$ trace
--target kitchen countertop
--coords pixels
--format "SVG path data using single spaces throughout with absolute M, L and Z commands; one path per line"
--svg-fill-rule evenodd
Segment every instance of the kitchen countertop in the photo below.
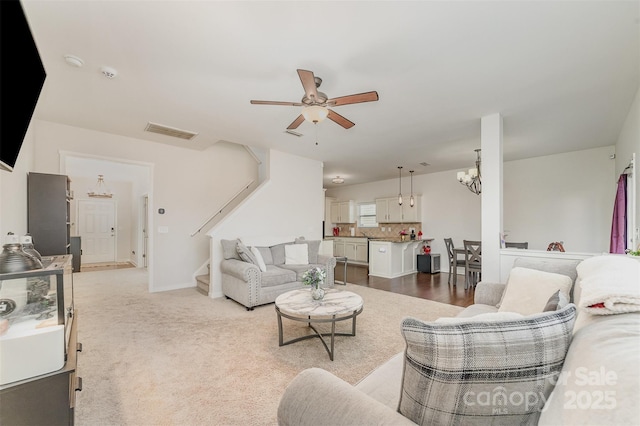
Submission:
M 421 242 L 425 242 L 428 243 L 434 239 L 432 238 L 427 238 L 411 240 L 407 237 L 403 242 L 400 237 L 375 237 L 353 236 L 324 236 L 324 239 L 344 238 L 348 238 L 367 239 L 370 241 L 391 242 L 396 243 Z
M 433 239 L 418 239 L 412 240 L 408 238 L 402 241 L 400 237 L 392 237 L 384 238 L 386 237 L 382 237 L 380 238 L 371 238 L 370 241 L 388 242 L 397 243 L 407 243 L 414 242 L 418 243 L 423 242 L 427 242 L 427 243 Z

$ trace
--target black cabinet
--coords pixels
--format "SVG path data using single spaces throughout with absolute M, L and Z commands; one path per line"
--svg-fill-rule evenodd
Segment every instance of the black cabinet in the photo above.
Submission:
M 64 175 L 37 173 L 30 172 L 28 176 L 28 232 L 32 236 L 34 247 L 42 256 L 56 256 L 70 253 L 70 180 Z
M 440 254 L 429 254 L 417 255 L 417 269 L 419 272 L 432 273 L 440 273 Z
M 82 351 L 82 345 L 77 342 L 77 309 L 71 328 L 71 332 L 65 365 L 60 370 L 0 387 L 0 425 L 73 425 L 76 396 L 76 391 L 82 390 L 82 379 L 76 375 L 77 359 L 77 352 Z
M 70 254 L 72 254 L 72 264 L 73 272 L 81 272 L 81 256 L 82 252 L 81 245 L 81 236 L 74 236 L 70 238 Z

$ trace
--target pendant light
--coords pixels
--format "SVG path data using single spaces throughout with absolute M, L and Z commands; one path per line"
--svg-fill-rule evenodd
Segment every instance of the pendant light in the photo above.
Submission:
M 412 170 L 409 171 L 411 179 L 410 182 L 410 192 L 411 190 L 410 197 L 410 207 L 414 207 L 415 203 L 413 192 L 412 176 L 413 176 L 414 171 Z
M 403 202 L 401 190 L 401 171 L 403 167 L 402 166 L 398 166 L 399 172 L 399 185 L 398 204 L 401 205 L 403 204 Z

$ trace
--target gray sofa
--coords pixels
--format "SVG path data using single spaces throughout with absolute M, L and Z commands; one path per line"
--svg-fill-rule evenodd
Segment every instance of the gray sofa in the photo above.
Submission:
M 640 370 L 638 366 L 640 338 L 640 312 L 611 315 L 592 315 L 580 312 L 570 333 L 570 344 L 556 384 L 544 404 L 540 417 L 532 423 L 543 425 L 640 425 L 640 410 L 636 407 L 640 395 Z M 415 423 L 398 412 L 405 362 L 405 352 L 400 352 L 353 386 L 322 369 L 312 368 L 302 371 L 292 382 L 283 394 L 278 409 L 278 421 L 280 425 L 298 426 L 311 425 L 409 425 Z M 496 306 L 501 300 L 505 285 L 479 282 L 476 289 L 474 304 L 462 311 L 458 316 L 470 316 L 498 311 Z M 576 281 L 576 261 L 559 260 L 535 261 L 519 258 L 514 265 L 566 274 Z M 507 418 L 483 417 L 478 424 L 514 424 Z M 579 276 L 574 286 L 576 304 L 580 299 Z
M 286 242 L 270 246 L 255 246 L 261 256 L 266 270 L 262 271 L 260 265 L 251 261 L 243 260 L 238 250 L 239 245 L 244 246 L 240 240 L 221 240 L 223 252 L 223 259 L 220 266 L 222 291 L 225 296 L 245 306 L 250 311 L 256 306 L 271 303 L 281 294 L 288 291 L 308 287 L 302 283 L 302 275 L 308 270 L 315 267 L 319 267 L 325 270 L 326 274 L 325 288 L 330 288 L 334 286 L 334 271 L 337 260 L 333 257 L 318 254 L 320 244 L 320 240 L 306 240 L 301 237 L 290 242 Z M 308 263 L 296 264 L 287 264 L 285 246 L 298 244 L 306 244 L 308 248 Z

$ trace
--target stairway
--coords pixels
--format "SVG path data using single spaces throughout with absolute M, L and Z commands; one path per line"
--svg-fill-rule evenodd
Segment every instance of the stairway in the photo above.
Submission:
M 207 296 L 209 295 L 210 280 L 210 276 L 209 271 L 210 267 L 211 266 L 207 265 L 208 271 L 208 273 L 203 275 L 196 276 L 197 287 L 196 287 L 199 292 Z

